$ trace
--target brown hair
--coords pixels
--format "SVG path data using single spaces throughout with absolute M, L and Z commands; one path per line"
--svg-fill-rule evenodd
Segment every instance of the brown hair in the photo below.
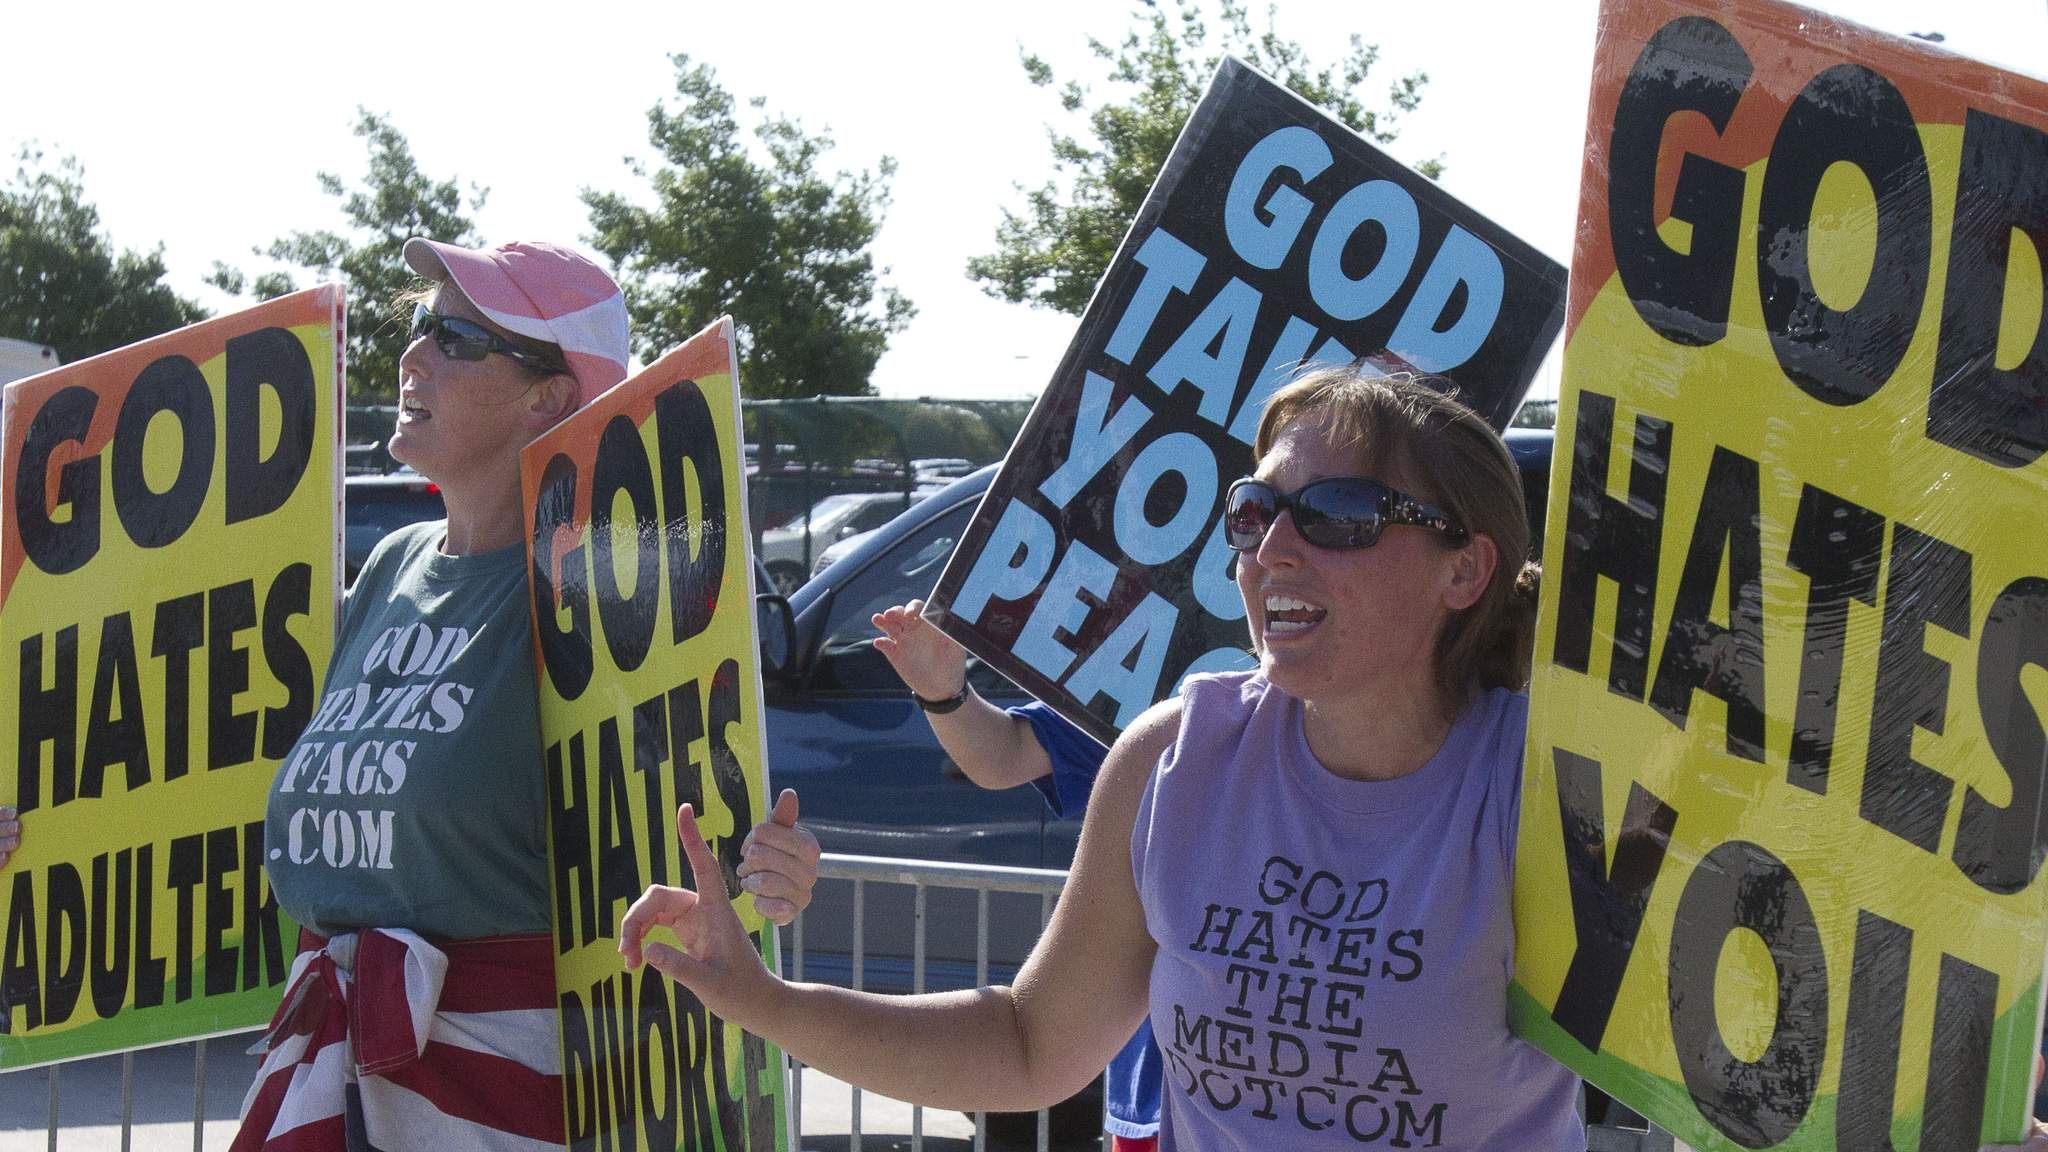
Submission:
M 1395 470 L 1403 487 L 1456 518 L 1469 532 L 1490 537 L 1499 553 L 1495 573 L 1477 602 L 1447 618 L 1435 646 L 1435 673 L 1441 691 L 1456 699 L 1474 687 L 1524 689 L 1529 679 L 1539 565 L 1526 561 L 1530 536 L 1519 470 L 1500 436 L 1476 413 L 1455 398 L 1455 387 L 1447 380 L 1404 373 L 1380 375 L 1365 366 L 1316 366 L 1273 394 L 1263 412 L 1254 447 L 1263 459 L 1285 425 L 1312 417 L 1333 445 L 1357 448 L 1360 467 Z

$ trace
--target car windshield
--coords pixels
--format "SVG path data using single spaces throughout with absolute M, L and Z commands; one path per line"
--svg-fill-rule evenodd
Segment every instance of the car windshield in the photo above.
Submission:
M 814 505 L 808 512 L 813 533 L 823 533 L 868 497 L 863 493 L 842 493 L 827 496 Z M 807 514 L 800 511 L 775 527 L 782 530 L 802 531 Z

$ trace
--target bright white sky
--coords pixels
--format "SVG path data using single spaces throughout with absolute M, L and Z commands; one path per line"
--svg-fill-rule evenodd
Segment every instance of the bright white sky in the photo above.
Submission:
M 836 140 L 835 167 L 870 168 L 886 153 L 900 164 L 877 257 L 921 311 L 880 363 L 873 381 L 888 395 L 1029 396 L 1041 389 L 1073 330 L 1071 318 L 990 299 L 963 275 L 967 257 L 990 250 L 1000 206 L 1020 202 L 1012 185 L 1041 183 L 1050 169 L 1045 124 L 1061 115 L 1053 93 L 1027 84 L 1018 65 L 1020 44 L 1049 59 L 1060 77 L 1100 83 L 1085 38 L 1119 39 L 1131 25 L 1126 4 L 1053 0 L 1011 5 L 968 3 L 587 3 L 559 9 L 519 3 L 120 5 L 40 0 L 9 6 L 0 74 L 0 143 L 10 157 L 26 141 L 78 157 L 108 233 L 123 247 L 164 246 L 173 285 L 218 309 L 225 299 L 200 283 L 216 258 L 260 270 L 249 249 L 289 230 L 339 226 L 339 210 L 316 187 L 318 169 L 359 179 L 366 151 L 348 132 L 357 104 L 391 116 L 428 174 L 487 186 L 479 223 L 487 239 L 579 239 L 588 227 L 579 189 L 639 190 L 621 157 L 646 153 L 645 110 L 672 90 L 671 51 L 710 63 L 737 99 L 757 96 Z M 1411 69 L 1430 73 L 1426 98 L 1391 150 L 1402 159 L 1446 155 L 1445 188 L 1562 262 L 1569 262 L 1597 7 L 1594 0 L 1282 1 L 1276 27 L 1328 62 L 1353 31 L 1383 51 L 1369 94 Z M 2048 4 L 2041 0 L 1828 0 L 1825 9 L 1894 34 L 1939 29 L 1950 49 L 2039 75 L 2048 59 Z

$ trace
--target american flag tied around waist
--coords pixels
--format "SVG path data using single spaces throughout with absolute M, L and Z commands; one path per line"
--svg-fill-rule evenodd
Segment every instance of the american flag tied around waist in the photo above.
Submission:
M 559 1150 L 565 1137 L 561 1071 L 555 1017 L 552 940 L 543 934 L 432 943 L 410 931 L 378 929 L 323 938 L 303 932 L 283 1002 L 253 1052 L 266 1056 L 243 1104 L 243 1120 L 231 1152 L 284 1152 L 422 1148 Z

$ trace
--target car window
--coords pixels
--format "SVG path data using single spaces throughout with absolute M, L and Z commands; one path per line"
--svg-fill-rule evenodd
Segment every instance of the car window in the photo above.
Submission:
M 814 532 L 823 531 L 828 522 L 842 515 L 862 498 L 856 493 L 840 493 L 826 496 L 807 510 L 799 509 L 775 527 L 782 529 L 802 532 L 807 517 Z
M 871 640 L 877 633 L 869 618 L 880 610 L 918 598 L 928 597 L 974 508 L 970 501 L 939 516 L 895 542 L 893 546 L 845 583 L 838 591 L 827 618 L 824 645 L 827 650 Z
M 930 595 L 976 505 L 970 499 L 897 540 L 891 548 L 838 588 L 828 613 L 824 637 L 813 672 L 812 687 L 825 690 L 901 692 L 907 690 L 882 655 L 872 648 L 878 632 L 870 618 L 886 608 Z M 968 677 L 979 693 L 992 698 L 1018 697 L 1023 693 L 977 659 L 969 658 Z
M 878 528 L 891 521 L 904 510 L 905 502 L 901 496 L 891 496 L 870 502 L 856 513 L 849 522 L 854 532 L 865 532 Z

